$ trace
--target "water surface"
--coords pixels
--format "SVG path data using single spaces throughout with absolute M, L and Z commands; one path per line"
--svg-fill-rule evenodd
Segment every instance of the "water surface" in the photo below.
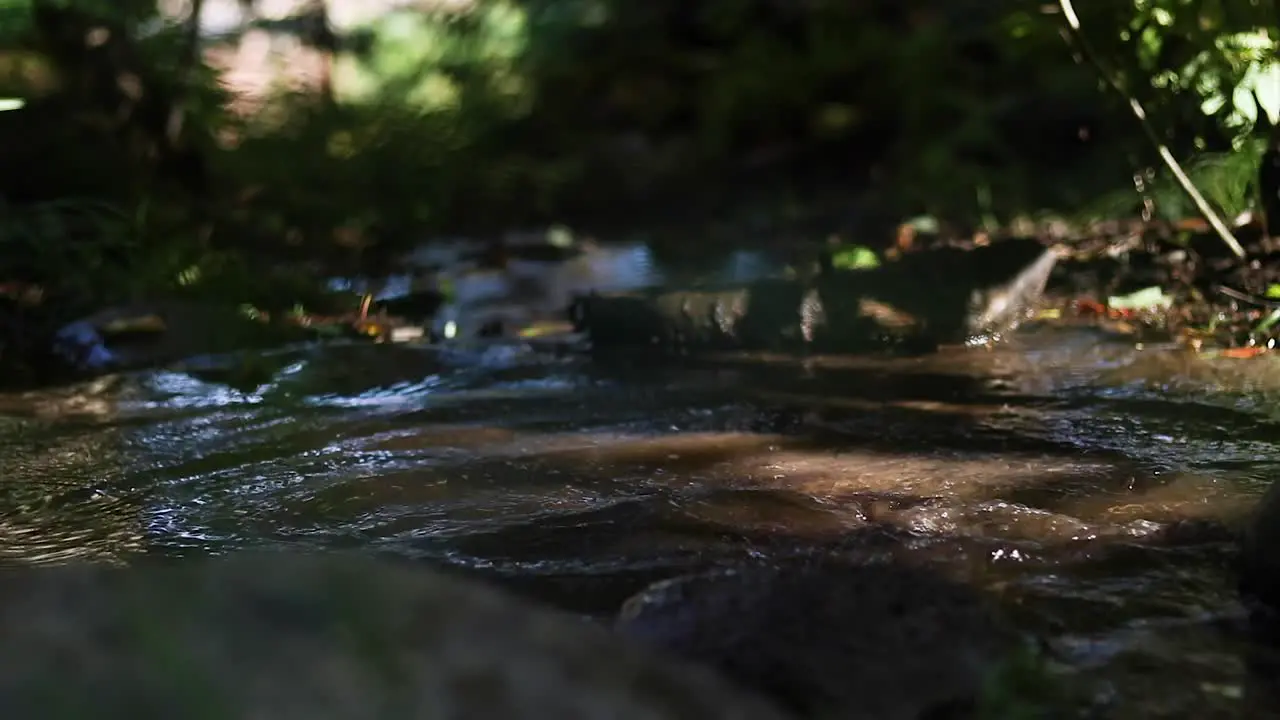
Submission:
M 955 348 L 921 358 L 795 358 L 743 355 L 671 363 L 598 361 L 506 340 L 438 349 L 360 345 L 283 350 L 275 378 L 247 394 L 172 371 L 142 373 L 84 386 L 0 398 L 0 559 L 43 564 L 82 556 L 124 563 L 139 553 L 190 554 L 266 545 L 362 548 L 425 560 L 502 580 L 521 593 L 603 617 L 645 582 L 709 564 L 820 552 L 911 558 L 978 583 L 1016 604 L 1029 627 L 1049 633 L 1062 658 L 1114 717 L 1233 717 L 1246 676 L 1228 565 L 1230 546 L 1220 534 L 1196 529 L 1238 522 L 1273 477 L 1278 462 L 1275 370 L 1268 359 L 1218 364 L 1168 349 L 1145 349 L 1090 329 L 1032 329 L 995 350 Z

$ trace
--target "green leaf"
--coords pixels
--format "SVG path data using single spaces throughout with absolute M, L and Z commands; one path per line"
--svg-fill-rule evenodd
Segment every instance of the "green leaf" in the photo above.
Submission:
M 1258 106 L 1266 115 L 1271 124 L 1280 124 L 1280 63 L 1270 62 L 1263 68 L 1253 67 L 1246 77 L 1246 81 L 1250 85 Z
M 1244 121 L 1240 124 L 1250 127 L 1257 123 L 1258 109 L 1254 96 L 1250 89 L 1242 85 L 1237 87 L 1233 93 L 1233 105 L 1234 111 L 1233 115 Z
M 1216 114 L 1226 106 L 1226 97 L 1220 93 L 1213 93 L 1207 95 L 1203 101 L 1201 107 L 1201 112 L 1208 116 L 1212 116 Z
M 1255 327 L 1253 331 L 1259 333 L 1268 331 L 1280 321 L 1280 307 L 1274 310 Z M 1270 287 L 1268 291 L 1270 293 Z
M 1108 306 L 1113 309 L 1123 310 L 1165 309 L 1172 305 L 1172 298 L 1164 293 L 1160 287 L 1152 286 L 1135 292 L 1125 296 L 1114 296 L 1108 298 Z

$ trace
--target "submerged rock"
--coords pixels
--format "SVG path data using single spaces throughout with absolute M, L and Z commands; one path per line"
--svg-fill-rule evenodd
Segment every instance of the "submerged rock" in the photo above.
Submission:
M 979 593 L 929 572 L 895 565 L 874 564 L 861 566 L 810 567 L 791 569 L 755 568 L 726 570 L 660 582 L 627 601 L 616 620 L 618 631 L 681 657 L 713 666 L 743 685 L 765 692 L 804 717 L 909 720 L 928 717 L 963 717 L 976 706 L 985 683 L 1024 645 Z
M 83 565 L 5 571 L 0 587 L 0 706 L 13 718 L 119 719 L 200 717 L 297 719 L 414 718 L 590 720 L 599 718 L 646 720 L 669 718 L 780 720 L 785 716 L 764 701 L 731 687 L 708 671 L 660 659 L 584 621 L 527 605 L 494 590 L 415 567 L 344 555 L 306 556 L 280 553 L 148 564 L 128 569 Z

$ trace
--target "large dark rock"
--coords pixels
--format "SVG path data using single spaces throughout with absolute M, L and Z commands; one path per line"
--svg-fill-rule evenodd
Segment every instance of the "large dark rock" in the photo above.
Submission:
M 1245 717 L 1273 717 L 1252 709 L 1257 708 L 1272 714 L 1280 706 L 1280 483 L 1273 482 L 1261 499 L 1241 534 L 1236 570 L 1239 592 L 1249 612 L 1249 631 L 1255 643 L 1250 644 L 1245 656 L 1248 673 L 1246 677 L 1244 700 L 1250 710 Z
M 1261 499 L 1241 538 L 1241 547 L 1237 566 L 1239 587 L 1244 600 L 1259 614 L 1259 619 L 1280 616 L 1280 483 L 1273 483 Z M 1280 633 L 1275 639 L 1280 640 Z
M 700 668 L 662 660 L 585 621 L 532 607 L 494 590 L 422 569 L 348 556 L 265 554 L 122 569 L 87 565 L 7 571 L 0 581 L 0 706 L 8 718 L 135 720 L 146 718 L 394 719 L 555 720 L 781 720 L 787 716 Z
M 893 565 L 859 566 L 843 565 L 789 569 L 755 568 L 720 571 L 658 583 L 628 601 L 615 623 L 618 631 L 683 658 L 714 666 L 744 686 L 764 691 L 804 717 L 915 720 L 928 717 L 963 717 L 974 708 L 984 684 L 1021 645 L 1019 638 L 977 592 L 926 571 Z

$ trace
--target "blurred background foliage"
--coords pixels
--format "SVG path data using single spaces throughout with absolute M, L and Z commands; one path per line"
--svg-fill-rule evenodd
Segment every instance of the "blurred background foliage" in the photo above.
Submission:
M 1147 206 L 1172 217 L 1188 214 L 1179 193 L 1157 170 L 1155 150 L 1099 73 L 1109 72 L 1144 105 L 1175 155 L 1191 162 L 1194 177 L 1222 211 L 1236 214 L 1257 202 L 1256 171 L 1280 114 L 1277 5 L 1269 0 L 1082 0 L 1077 7 L 1085 33 L 1108 67 L 1085 63 L 1066 35 L 1059 5 L 1041 2 L 814 0 L 422 0 L 0 0 L 0 162 L 3 167 L 0 282 L 33 284 L 75 308 L 163 292 L 230 294 L 264 305 L 291 306 L 310 280 L 330 273 L 384 272 L 398 255 L 436 235 L 493 233 L 557 222 L 616 236 L 674 223 L 733 218 L 761 233 L 862 233 L 872 246 L 901 218 L 927 213 L 964 228 L 1042 214 L 1129 217 Z

